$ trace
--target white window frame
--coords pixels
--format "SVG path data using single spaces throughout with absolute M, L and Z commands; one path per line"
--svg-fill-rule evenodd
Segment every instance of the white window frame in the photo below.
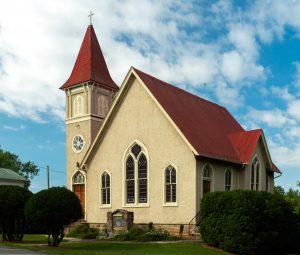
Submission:
M 225 179 L 224 186 L 224 190 L 227 191 L 231 191 L 233 186 L 233 172 L 231 168 L 226 168 L 225 172 L 225 176 L 224 181 Z M 227 171 L 228 172 L 230 172 L 230 185 L 227 185 L 226 180 Z M 226 187 L 228 186 L 230 187 L 229 190 L 226 190 Z
M 150 163 L 148 150 L 147 150 L 145 145 L 139 141 L 138 140 L 134 140 L 131 144 L 131 145 L 127 147 L 123 156 L 123 179 L 122 183 L 123 187 L 123 207 L 127 208 L 138 207 L 149 207 L 150 203 L 150 199 L 149 186 L 150 182 L 149 169 Z M 138 200 L 139 199 L 138 194 L 138 160 L 142 152 L 145 156 L 147 161 L 147 203 L 139 203 Z M 134 161 L 134 177 L 135 199 L 134 203 L 127 203 L 127 195 L 126 174 L 126 163 L 129 156 L 130 155 L 131 155 Z M 141 151 L 135 159 L 135 156 L 131 151 L 131 149 L 135 144 L 139 145 L 141 147 Z
M 178 167 L 172 164 L 168 164 L 168 165 L 164 167 L 162 171 L 163 175 L 163 206 L 166 207 L 174 207 L 178 206 Z M 167 202 L 166 199 L 166 170 L 169 168 L 167 167 L 171 167 L 175 169 L 176 175 L 176 202 Z
M 257 155 L 255 155 L 252 160 L 251 162 L 250 169 L 250 190 L 259 191 L 261 190 L 261 164 L 259 159 Z M 254 182 L 252 182 L 252 167 L 255 162 L 254 175 Z M 259 168 L 258 167 L 259 172 L 258 179 L 258 183 L 257 180 L 257 164 Z M 252 188 L 252 184 L 253 186 L 255 188 Z
M 112 206 L 112 176 L 110 172 L 106 170 L 104 170 L 100 175 L 99 184 L 100 182 L 99 188 L 100 186 L 100 207 L 103 208 L 111 208 Z M 103 190 L 102 183 L 102 177 L 105 173 L 106 174 L 110 177 L 110 187 L 109 185 L 110 193 L 110 203 L 108 204 L 104 204 L 102 198 L 102 188 Z

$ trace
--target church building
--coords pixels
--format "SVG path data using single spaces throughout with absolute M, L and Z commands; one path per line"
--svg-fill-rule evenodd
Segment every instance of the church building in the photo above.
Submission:
M 106 225 L 108 213 L 118 210 L 133 212 L 135 225 L 153 223 L 154 227 L 158 226 L 169 229 L 183 225 L 186 232 L 191 224 L 197 224 L 201 198 L 208 192 L 240 189 L 273 192 L 274 178 L 282 172 L 274 165 L 262 129 L 246 131 L 229 112 L 226 108 L 185 91 L 133 67 L 130 68 L 120 88 L 111 77 L 93 27 L 89 24 L 73 69 L 69 78 L 60 88 L 66 95 L 66 153 L 67 187 L 76 193 L 80 199 L 84 212 L 86 222 L 101 227 Z

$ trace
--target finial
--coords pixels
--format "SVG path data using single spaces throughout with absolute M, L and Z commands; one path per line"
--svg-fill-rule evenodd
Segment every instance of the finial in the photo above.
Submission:
M 90 25 L 92 25 L 92 17 L 94 14 L 91 10 L 90 13 L 88 16 L 90 19 Z

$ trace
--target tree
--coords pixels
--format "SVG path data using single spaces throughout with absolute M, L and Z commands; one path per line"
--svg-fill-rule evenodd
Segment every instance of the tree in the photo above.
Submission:
M 62 240 L 64 236 L 64 227 L 82 218 L 83 217 L 82 210 L 78 197 L 72 192 L 62 187 L 54 187 L 47 190 L 43 190 L 35 194 L 31 198 L 27 203 L 25 208 L 25 212 L 26 218 L 30 224 L 35 225 L 42 227 L 44 231 L 48 233 L 48 246 L 58 246 Z
M 3 185 L 5 186 L 0 186 L 0 228 L 2 233 L 2 237 L 3 241 L 21 241 L 23 238 L 23 233 L 25 225 L 25 216 L 24 212 L 25 204 L 32 195 L 32 193 L 27 189 L 22 187 L 16 186 L 9 186 Z
M 18 155 L 15 154 L 4 150 L 0 147 L 0 167 L 10 169 L 25 177 L 25 178 L 29 180 L 38 175 L 39 171 L 38 167 L 34 164 L 35 163 L 30 161 L 26 162 L 22 162 Z M 30 184 L 30 182 L 28 182 L 28 187 Z

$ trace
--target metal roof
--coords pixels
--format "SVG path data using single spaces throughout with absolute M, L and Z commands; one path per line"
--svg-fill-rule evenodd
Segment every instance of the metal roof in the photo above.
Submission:
M 14 171 L 10 169 L 4 168 L 0 168 L 0 181 L 1 179 L 4 180 L 8 180 L 17 181 L 28 182 L 28 180 L 24 177 Z

